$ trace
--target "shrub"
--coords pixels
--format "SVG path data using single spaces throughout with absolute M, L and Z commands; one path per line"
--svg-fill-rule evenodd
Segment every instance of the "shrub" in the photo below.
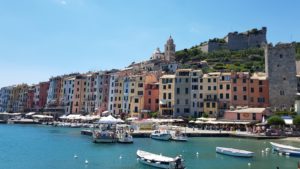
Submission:
M 295 118 L 293 120 L 293 124 L 297 126 L 300 126 L 300 115 L 299 115 L 295 116 Z
M 284 125 L 285 123 L 283 119 L 281 117 L 274 115 L 275 116 L 271 116 L 268 120 L 269 121 L 267 121 L 269 125 Z

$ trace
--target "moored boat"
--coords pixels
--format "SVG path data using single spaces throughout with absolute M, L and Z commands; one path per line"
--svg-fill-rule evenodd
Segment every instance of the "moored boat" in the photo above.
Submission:
M 182 131 L 177 130 L 170 135 L 172 135 L 171 140 L 178 141 L 184 141 L 182 142 L 188 141 L 188 138 L 186 134 L 181 132 Z
M 93 132 L 92 138 L 93 136 L 93 142 L 96 143 L 112 143 L 117 142 L 117 138 L 115 132 L 111 131 L 107 131 L 109 130 L 105 131 L 95 130 Z
M 118 135 L 118 142 L 121 143 L 133 143 L 133 137 L 127 132 L 120 132 Z
M 254 153 L 249 151 L 237 149 L 232 148 L 220 147 L 216 147 L 216 152 L 222 154 L 233 156 L 240 157 L 253 157 L 254 155 Z
M 171 135 L 170 131 L 168 130 L 155 130 L 151 133 L 150 137 L 153 139 L 162 140 L 166 141 L 170 140 L 172 136 Z
M 137 160 L 142 163 L 150 166 L 159 168 L 168 169 L 184 169 L 184 163 L 183 159 L 179 156 L 178 156 L 174 158 L 164 156 L 155 154 L 148 152 L 140 150 L 137 150 Z
M 273 150 L 278 151 L 278 152 L 286 155 L 295 156 L 300 156 L 300 148 L 287 145 L 280 144 L 272 142 L 269 143 L 272 145 Z

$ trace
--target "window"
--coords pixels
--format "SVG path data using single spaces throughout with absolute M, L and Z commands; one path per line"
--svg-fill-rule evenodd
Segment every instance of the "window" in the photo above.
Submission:
M 151 99 L 149 97 L 148 102 L 150 105 L 151 103 Z
M 189 92 L 189 88 L 185 88 L 185 94 L 188 94 Z
M 166 85 L 163 85 L 163 89 L 166 89 Z
M 171 84 L 169 84 L 168 87 L 168 89 L 171 89 Z
M 235 87 L 233 89 L 235 93 L 237 91 L 237 87 Z
M 131 89 L 131 93 L 134 93 L 134 89 Z
M 171 93 L 168 93 L 168 99 L 171 99 L 172 97 Z
M 261 87 L 259 87 L 259 92 L 262 93 L 263 92 L 263 88 Z
M 245 94 L 243 97 L 243 100 L 247 100 L 247 96 Z
M 220 84 L 219 89 L 223 89 L 223 85 L 221 85 Z
M 189 100 L 187 98 L 185 101 L 186 106 L 187 105 L 189 104 Z
M 246 83 L 246 79 L 243 79 L 243 83 Z
M 163 99 L 166 99 L 166 93 L 163 93 Z
M 151 96 L 151 91 L 148 91 L 148 95 Z
M 229 99 L 229 95 L 230 94 L 226 93 L 226 99 Z
M 216 107 L 216 103 L 212 103 L 212 108 L 215 108 Z
M 208 81 L 209 84 L 211 81 L 211 79 L 207 79 Z
M 237 98 L 237 95 L 234 95 L 234 99 L 236 102 Z
M 213 82 L 216 83 L 216 78 L 215 79 L 214 77 Z
M 139 83 L 138 86 L 139 87 L 143 87 L 143 83 Z
M 136 97 L 135 102 L 136 103 L 138 103 L 138 99 Z
M 253 83 L 254 82 L 253 79 L 250 79 L 250 83 Z
M 202 101 L 200 104 L 200 108 L 202 108 L 204 106 Z
M 261 80 L 259 80 L 259 85 L 263 85 L 263 81 Z
M 177 94 L 180 94 L 180 88 L 177 88 Z
M 211 90 L 211 86 L 208 86 L 208 90 Z
M 177 113 L 180 113 L 180 109 L 178 107 L 177 109 Z
M 233 83 L 237 83 L 237 79 L 233 79 Z
M 138 95 L 143 95 L 143 91 L 138 91 Z
M 247 90 L 247 88 L 245 87 L 243 87 L 243 91 L 246 92 Z
M 240 120 L 240 113 L 237 113 L 237 120 Z
M 281 58 L 284 56 L 281 54 L 278 56 Z
M 203 90 L 203 86 L 201 84 L 200 86 L 200 90 Z
M 189 113 L 190 112 L 189 108 L 184 108 L 184 113 Z
M 251 90 L 251 93 L 254 93 L 254 88 L 249 89 Z
M 138 107 L 135 107 L 134 110 L 135 113 L 139 112 L 138 111 Z
M 206 103 L 206 107 L 209 108 L 210 108 L 210 103 Z
M 226 86 L 226 90 L 230 90 L 230 85 L 228 83 Z
M 223 99 L 223 93 L 220 94 L 220 99 Z
M 282 95 L 284 95 L 284 91 L 282 89 L 280 92 L 280 95 L 284 96 Z
M 213 86 L 214 90 L 217 90 L 217 87 L 215 86 Z
M 187 84 L 189 81 L 189 79 L 187 78 L 185 80 Z
M 203 81 L 202 77 L 201 79 L 200 77 L 200 83 L 204 82 Z
M 180 104 L 180 100 L 178 98 L 177 100 L 177 104 Z
M 252 120 L 256 120 L 256 113 L 252 113 Z
M 201 92 L 199 96 L 200 98 L 201 100 L 203 98 L 203 94 Z
M 196 98 L 197 97 L 195 93 L 193 94 L 193 98 Z
M 198 85 L 192 85 L 192 90 L 198 90 Z

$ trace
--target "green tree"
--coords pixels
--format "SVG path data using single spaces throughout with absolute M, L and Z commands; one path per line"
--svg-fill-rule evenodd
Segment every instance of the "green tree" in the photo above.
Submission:
M 293 124 L 297 126 L 300 126 L 300 115 L 296 115 L 298 116 L 295 116 L 293 120 Z
M 298 114 L 295 112 L 284 110 L 282 111 L 279 111 L 275 112 L 275 115 L 280 116 L 290 116 L 294 117 Z
M 285 124 L 284 120 L 280 117 L 276 115 L 272 116 L 271 116 L 267 121 L 269 125 L 285 125 Z

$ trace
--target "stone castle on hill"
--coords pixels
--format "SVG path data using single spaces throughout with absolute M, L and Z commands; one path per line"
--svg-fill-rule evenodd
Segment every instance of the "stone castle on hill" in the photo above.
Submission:
M 201 43 L 200 47 L 203 52 L 210 52 L 222 49 L 237 50 L 239 50 L 251 48 L 258 48 L 262 47 L 263 44 L 267 44 L 266 33 L 267 35 L 267 28 L 263 26 L 261 30 L 254 29 L 244 32 L 241 33 L 235 32 L 228 33 L 225 37 L 221 39 L 217 38 L 211 39 L 207 42 Z

